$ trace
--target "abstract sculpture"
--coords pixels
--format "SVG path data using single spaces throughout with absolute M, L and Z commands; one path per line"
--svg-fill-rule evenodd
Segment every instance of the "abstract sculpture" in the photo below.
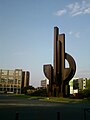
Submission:
M 57 96 L 68 97 L 69 95 L 70 90 L 69 89 L 69 82 L 73 77 L 75 73 L 76 69 L 76 65 L 74 59 L 67 53 L 65 53 L 65 34 L 59 34 L 59 29 L 58 27 L 54 27 L 54 66 L 53 66 L 50 64 L 45 65 L 43 66 L 43 70 L 45 75 L 49 80 L 48 92 L 48 96 L 55 96 L 53 97 Z M 69 64 L 69 68 L 65 68 L 65 59 L 67 60 Z

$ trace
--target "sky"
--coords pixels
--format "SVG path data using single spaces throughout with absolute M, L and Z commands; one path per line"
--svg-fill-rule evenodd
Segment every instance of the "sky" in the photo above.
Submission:
M 40 85 L 41 80 L 45 79 L 45 76 L 43 72 L 43 65 L 46 64 L 52 64 L 53 66 L 53 52 L 54 28 L 55 26 L 59 27 L 59 32 L 61 33 L 65 33 L 65 51 L 74 57 L 77 66 L 76 71 L 75 77 L 90 77 L 90 53 L 89 55 L 90 49 L 90 0 L 0 0 L 0 69 L 11 69 L 9 70 L 18 69 L 26 70 L 30 71 L 30 85 L 34 86 L 35 87 L 39 87 Z

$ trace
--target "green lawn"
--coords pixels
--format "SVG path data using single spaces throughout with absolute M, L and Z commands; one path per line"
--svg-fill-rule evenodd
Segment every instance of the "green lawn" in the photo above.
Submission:
M 45 97 L 37 96 L 33 96 L 21 94 L 14 94 L 15 96 L 25 98 L 32 98 L 33 100 L 33 98 L 45 101 L 56 102 L 60 102 L 69 103 L 73 103 L 86 102 L 90 102 L 90 100 L 86 99 L 73 99 L 69 98 L 57 97 Z
M 60 97 L 50 97 L 48 98 L 44 98 L 44 100 L 54 102 L 58 102 L 71 103 L 71 102 L 74 103 L 85 101 L 82 99 L 73 99 Z

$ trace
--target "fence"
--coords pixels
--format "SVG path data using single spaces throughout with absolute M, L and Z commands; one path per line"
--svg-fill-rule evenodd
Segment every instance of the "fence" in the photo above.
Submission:
M 57 120 L 61 120 L 60 117 L 60 112 L 57 112 Z M 19 120 L 19 113 L 16 113 L 15 120 Z
M 88 117 L 88 112 L 90 116 L 90 108 L 84 108 L 84 120 L 90 120 L 86 118 L 89 118 L 90 118 L 90 117 Z M 57 112 L 57 120 L 61 120 L 60 112 Z M 19 120 L 19 113 L 16 113 L 15 120 Z
M 88 120 L 87 119 L 88 112 L 90 115 L 90 108 L 85 108 L 84 111 L 84 120 Z M 89 118 L 90 118 L 90 117 L 89 116 Z

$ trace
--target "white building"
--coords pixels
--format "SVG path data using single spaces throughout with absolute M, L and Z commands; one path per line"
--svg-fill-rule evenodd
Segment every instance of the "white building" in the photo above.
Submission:
M 49 80 L 47 79 L 43 80 L 41 80 L 41 87 L 46 88 L 47 88 L 48 83 L 49 85 Z
M 83 90 L 87 87 L 88 83 L 88 80 L 90 80 L 90 78 L 74 78 L 72 79 L 71 79 L 69 83 L 70 87 L 70 94 L 78 93 L 78 92 Z

